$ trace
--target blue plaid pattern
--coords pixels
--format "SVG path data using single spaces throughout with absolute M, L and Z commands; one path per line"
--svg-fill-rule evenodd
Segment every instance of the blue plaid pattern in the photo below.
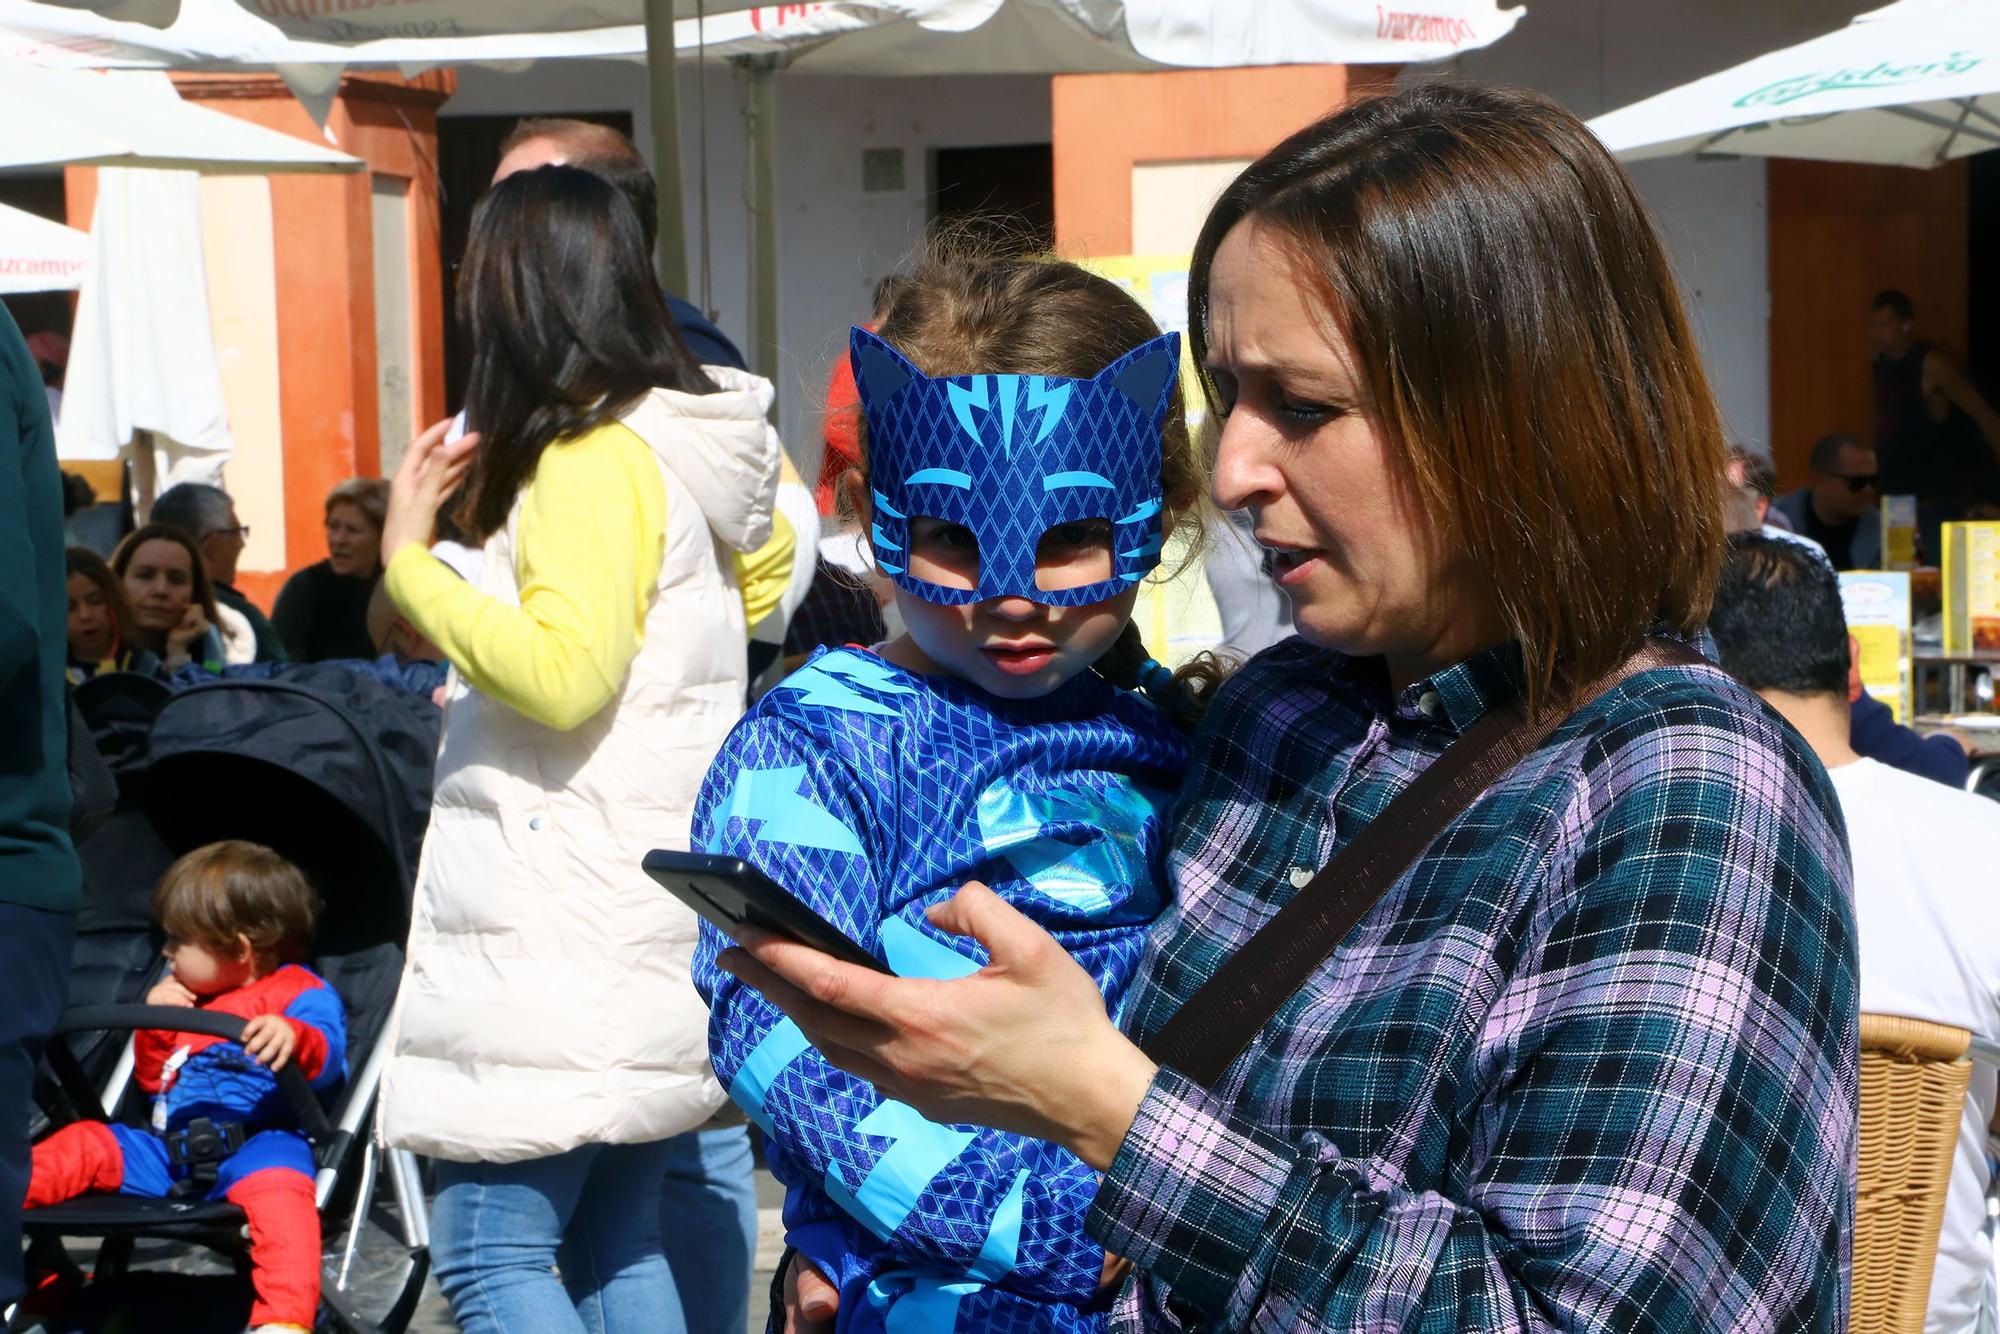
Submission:
M 748 859 L 902 974 L 945 976 L 972 971 L 985 961 L 981 947 L 932 929 L 923 912 L 968 880 L 981 879 L 1049 930 L 1090 971 L 1114 1007 L 1125 995 L 1164 901 L 1165 808 L 1182 774 L 1188 742 L 1154 706 L 1087 673 L 1040 700 L 1002 701 L 956 679 L 910 675 L 863 651 L 824 651 L 762 698 L 727 741 L 697 800 L 695 844 Z M 1082 1309 L 1095 1298 L 1104 1256 L 1082 1227 L 1098 1176 L 1064 1149 L 983 1128 L 937 1126 L 824 1061 L 776 1007 L 714 966 L 725 939 L 704 924 L 693 979 L 711 1005 L 710 1052 L 719 1079 L 766 1133 L 771 1171 L 787 1186 L 786 1235 L 841 1286 L 841 1330 L 1101 1330 L 1105 1317 Z
M 1798 736 L 1716 669 L 1674 668 L 1640 675 L 1588 706 L 1476 802 L 1373 909 L 1209 1093 L 1169 1069 L 1157 1075 L 1090 1211 L 1090 1233 L 1143 1272 L 1120 1298 L 1113 1328 L 1619 1331 L 1843 1330 L 1855 1152 L 1857 988 L 1845 833 L 1829 782 Z M 1196 739 L 1169 864 L 1180 905 L 1154 934 L 1126 1027 L 1151 1034 L 1336 851 L 1512 685 L 1519 655 L 1489 651 L 1391 697 L 1381 667 L 1292 640 L 1262 654 L 1227 685 Z

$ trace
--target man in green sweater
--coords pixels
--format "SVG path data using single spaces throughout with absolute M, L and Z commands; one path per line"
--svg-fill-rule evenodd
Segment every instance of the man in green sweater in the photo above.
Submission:
M 28 1128 L 34 1070 L 40 1050 L 64 1003 L 81 875 L 68 830 L 72 803 L 64 684 L 67 614 L 61 487 L 48 408 L 40 374 L 11 315 L 0 307 L 0 1313 L 18 1301 L 23 1293 L 19 1218 L 30 1166 Z

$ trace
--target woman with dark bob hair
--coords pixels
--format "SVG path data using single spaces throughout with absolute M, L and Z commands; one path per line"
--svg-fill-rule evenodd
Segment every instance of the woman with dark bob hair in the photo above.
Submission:
M 1223 424 L 1213 486 L 1219 504 L 1248 510 L 1292 604 L 1300 636 L 1262 653 L 1223 686 L 1197 737 L 1168 860 L 1178 902 L 1158 927 L 1120 1032 L 1088 979 L 1051 940 L 981 886 L 967 886 L 932 919 L 990 950 L 989 966 L 957 981 L 896 980 L 755 931 L 726 963 L 786 1008 L 825 1055 L 938 1121 L 979 1123 L 1054 1140 L 1103 1173 L 1087 1231 L 1137 1271 L 1115 1305 L 1114 1329 L 1834 1330 L 1843 1327 L 1855 1149 L 1856 979 L 1848 861 L 1831 785 L 1802 742 L 1719 670 L 1671 644 L 1635 657 L 1649 633 L 1690 641 L 1703 627 L 1720 568 L 1722 433 L 1667 262 L 1629 180 L 1580 122 L 1539 96 L 1439 85 L 1352 106 L 1298 133 L 1244 171 L 1210 214 L 1191 271 L 1193 337 Z M 1519 709 L 1554 728 L 1468 801 L 1345 933 L 1303 962 L 1304 981 L 1203 1081 L 1150 1054 L 1176 1011 L 1240 954 L 1327 861 L 1351 845 L 1394 843 L 1403 814 L 1371 824 L 1460 738 Z M 824 1285 L 791 1266 L 793 1321 L 827 1310 Z

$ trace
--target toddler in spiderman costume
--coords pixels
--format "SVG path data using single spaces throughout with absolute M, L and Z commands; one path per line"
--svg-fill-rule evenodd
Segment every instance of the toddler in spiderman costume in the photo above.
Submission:
M 983 947 L 934 927 L 925 912 L 978 879 L 1045 928 L 1090 972 L 1116 1013 L 1165 899 L 1166 802 L 1181 780 L 1193 694 L 1145 651 L 1131 622 L 1139 581 L 1160 562 L 1163 537 L 1202 489 L 1178 390 L 1179 347 L 1123 289 L 1074 265 L 1037 259 L 929 263 L 911 276 L 878 332 L 852 332 L 864 463 L 841 481 L 893 593 L 906 632 L 882 645 L 823 651 L 761 699 L 726 741 L 696 804 L 696 845 L 749 860 L 902 976 L 957 977 L 983 966 Z M 1062 1147 L 986 1128 L 937 1124 L 828 1062 L 768 999 L 717 965 L 727 940 L 704 924 L 693 979 L 711 1005 L 710 1057 L 722 1084 L 764 1132 L 771 1171 L 786 1187 L 786 1241 L 836 1289 L 839 1334 L 1095 1332 L 1123 1270 L 1084 1230 L 1098 1174 Z
M 65 1127 L 35 1146 L 26 1207 L 40 1207 L 88 1193 L 116 1192 L 157 1198 L 177 1194 L 226 1199 L 246 1214 L 254 1300 L 250 1323 L 256 1331 L 311 1330 L 318 1308 L 321 1250 L 311 1147 L 298 1129 L 274 1074 L 295 1061 L 315 1092 L 325 1098 L 346 1078 L 343 1003 L 324 980 L 296 962 L 311 937 L 318 902 L 301 871 L 267 847 L 229 840 L 202 847 L 173 863 L 154 892 L 154 916 L 169 936 L 164 950 L 172 972 L 145 997 L 148 1005 L 198 1008 L 246 1019 L 240 1043 L 168 1030 L 140 1030 L 135 1036 L 135 1078 L 154 1098 L 150 1129 L 82 1121 Z M 198 1141 L 218 1139 L 226 1156 L 204 1160 Z

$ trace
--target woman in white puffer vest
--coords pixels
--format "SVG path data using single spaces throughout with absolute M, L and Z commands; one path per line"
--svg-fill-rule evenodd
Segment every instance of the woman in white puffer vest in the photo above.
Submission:
M 607 183 L 558 165 L 507 176 L 478 204 L 460 284 L 461 311 L 474 348 L 465 409 L 480 434 L 447 446 L 442 423 L 414 441 L 397 476 L 383 543 L 389 596 L 455 666 L 383 1104 L 389 1142 L 441 1159 L 432 1235 L 439 1280 L 465 1332 L 680 1329 L 678 1303 L 660 1246 L 661 1187 L 671 1167 L 680 1183 L 693 1135 L 725 1101 L 706 1060 L 706 1012 L 688 977 L 696 922 L 639 869 L 649 847 L 687 847 L 692 800 L 712 758 L 745 704 L 746 614 L 758 619 L 784 589 L 793 553 L 771 518 L 781 449 L 766 419 L 772 386 L 743 372 L 692 363 L 653 284 L 638 216 Z M 440 503 L 463 480 L 455 516 L 485 550 L 478 587 L 463 582 L 425 549 Z M 729 1172 L 749 1172 L 747 1141 L 727 1158 Z

